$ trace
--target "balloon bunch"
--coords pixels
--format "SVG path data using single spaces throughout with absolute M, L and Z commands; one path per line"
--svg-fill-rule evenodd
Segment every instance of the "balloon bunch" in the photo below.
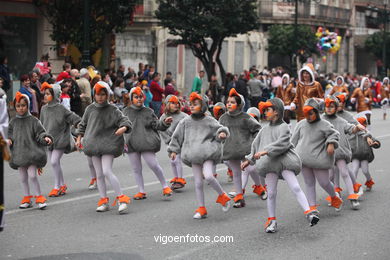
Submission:
M 329 30 L 325 30 L 321 27 L 318 27 L 316 34 L 315 34 L 318 39 L 317 46 L 317 47 L 320 51 L 322 58 L 323 61 L 326 62 L 326 53 L 336 54 L 337 52 L 340 48 L 342 37 L 337 35 L 337 33 L 333 32 L 329 32 Z

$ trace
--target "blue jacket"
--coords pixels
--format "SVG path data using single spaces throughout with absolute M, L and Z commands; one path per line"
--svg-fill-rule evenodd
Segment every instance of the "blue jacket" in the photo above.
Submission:
M 32 94 L 24 87 L 22 85 L 19 90 L 20 93 L 25 94 L 29 97 L 30 102 L 28 103 L 30 103 L 30 107 L 29 108 L 31 112 L 33 108 Z

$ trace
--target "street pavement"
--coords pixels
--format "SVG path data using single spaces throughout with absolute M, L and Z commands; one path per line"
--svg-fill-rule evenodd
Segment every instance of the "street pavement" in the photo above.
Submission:
M 389 156 L 390 152 L 390 119 L 382 121 L 382 111 L 377 109 L 373 114 L 372 132 L 382 143 L 381 149 L 375 151 L 376 160 L 369 167 L 375 183 L 372 192 L 365 192 L 361 199 L 361 208 L 356 211 L 351 209 L 344 192 L 343 197 L 346 202 L 340 213 L 327 206 L 325 192 L 317 186 L 321 220 L 316 226 L 310 227 L 292 193 L 283 181 L 279 181 L 277 203 L 278 232 L 274 234 L 264 234 L 263 226 L 267 218 L 266 202 L 251 192 L 252 181 L 247 185 L 246 207 L 239 209 L 233 208 L 227 213 L 223 213 L 219 205 L 215 203 L 217 194 L 205 183 L 206 205 L 209 218 L 195 221 L 192 217 L 197 206 L 191 168 L 185 167 L 184 172 L 188 185 L 168 199 L 163 198 L 161 186 L 149 168 L 144 165 L 144 175 L 148 199 L 140 201 L 132 201 L 127 214 L 119 215 L 115 206 L 105 213 L 94 212 L 99 198 L 97 190 L 88 191 L 89 175 L 86 157 L 78 152 L 63 156 L 62 165 L 69 194 L 58 198 L 49 198 L 47 210 L 29 209 L 25 210 L 17 209 L 22 196 L 18 173 L 5 165 L 6 227 L 0 234 L 0 259 L 180 259 L 390 259 L 390 188 Z M 137 191 L 128 158 L 122 155 L 114 161 L 114 172 L 118 177 L 125 194 L 133 196 Z M 47 195 L 52 188 L 53 180 L 51 167 L 48 165 L 39 179 L 43 193 Z M 170 165 L 164 144 L 158 156 L 167 180 L 172 178 Z M 227 193 L 234 187 L 227 181 L 225 165 L 218 165 L 218 179 Z M 203 242 L 206 235 L 212 240 L 217 236 L 228 236 L 229 242 Z M 167 236 L 181 236 L 189 241 L 162 243 Z M 358 180 L 363 184 L 365 180 L 360 171 Z M 305 191 L 302 175 L 297 177 Z M 109 195 L 111 203 L 114 198 L 112 191 Z M 155 242 L 160 236 L 162 241 Z

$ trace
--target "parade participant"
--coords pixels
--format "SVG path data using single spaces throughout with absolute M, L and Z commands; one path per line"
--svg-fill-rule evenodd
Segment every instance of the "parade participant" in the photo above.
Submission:
M 226 107 L 224 103 L 220 102 L 217 102 L 213 107 L 213 115 L 216 120 L 219 120 L 222 115 L 226 113 Z M 228 182 L 233 182 L 233 173 L 228 164 L 226 163 L 228 162 L 224 162 L 228 169 L 227 170 Z M 214 174 L 215 178 L 217 175 L 216 170 L 216 166 L 215 164 Z
M 165 118 L 172 117 L 172 122 L 169 127 L 166 131 L 160 131 L 160 134 L 166 145 L 169 145 L 172 136 L 176 128 L 180 121 L 189 116 L 181 111 L 181 104 L 177 96 L 173 95 L 168 95 L 165 100 L 165 110 L 159 121 L 164 122 Z M 183 177 L 183 168 L 181 159 L 178 153 L 174 161 L 171 161 L 171 165 L 174 177 L 174 178 L 170 180 L 172 190 L 179 189 L 184 187 L 187 181 Z
M 20 175 L 24 196 L 19 207 L 23 210 L 32 206 L 31 198 L 35 197 L 39 209 L 43 209 L 47 207 L 46 199 L 42 194 L 37 176 L 39 168 L 43 168 L 46 164 L 47 160 L 45 152 L 45 146 L 53 144 L 53 137 L 48 134 L 39 120 L 31 115 L 29 111 L 30 101 L 28 96 L 17 91 L 14 101 L 16 113 L 16 117 L 11 120 L 9 124 L 8 135 L 8 141 L 11 151 L 10 167 L 18 170 Z M 29 180 L 34 190 L 30 192 Z
M 75 150 L 75 143 L 71 134 L 70 126 L 74 126 L 76 127 L 81 120 L 79 116 L 67 109 L 62 105 L 60 103 L 61 87 L 57 84 L 51 85 L 45 82 L 41 85 L 41 90 L 44 94 L 44 105 L 41 110 L 40 119 L 47 132 L 53 137 L 53 144 L 49 146 L 47 151 L 48 159 L 53 169 L 54 177 L 54 187 L 48 195 L 50 197 L 57 197 L 66 194 L 67 186 L 64 181 L 63 172 L 61 166 L 61 159 L 64 153 L 69 153 Z
M 144 187 L 144 183 L 142 171 L 142 164 L 141 157 L 142 157 L 161 183 L 163 189 L 162 194 L 167 197 L 172 195 L 172 189 L 168 186 L 161 167 L 156 158 L 156 153 L 160 151 L 161 145 L 161 140 L 158 131 L 166 131 L 170 126 L 173 120 L 172 117 L 167 117 L 161 122 L 153 112 L 153 110 L 144 106 L 145 95 L 140 87 L 136 87 L 130 90 L 129 96 L 131 104 L 123 110 L 124 115 L 127 116 L 132 123 L 132 130 L 130 133 L 125 135 L 126 147 L 126 152 L 130 161 L 139 191 L 134 197 L 135 200 L 145 199 L 146 195 Z
M 269 123 L 262 128 L 259 132 L 252 144 L 251 151 L 242 164 L 242 169 L 248 168 L 250 164 L 255 166 L 258 173 L 265 178 L 268 190 L 267 208 L 269 217 L 265 225 L 265 232 L 270 233 L 276 232 L 277 225 L 276 218 L 276 200 L 278 179 L 284 179 L 295 196 L 298 202 L 303 209 L 306 216 L 311 226 L 317 224 L 319 220 L 318 213 L 315 209 L 310 209 L 307 199 L 298 182 L 296 176 L 301 170 L 301 161 L 290 141 L 291 134 L 288 125 L 283 121 L 284 105 L 283 100 L 276 98 L 260 103 L 260 112 L 264 114 L 266 119 Z
M 369 171 L 369 163 L 373 162 L 374 158 L 373 148 L 377 149 L 380 148 L 381 143 L 376 139 L 370 135 L 356 135 L 356 141 L 352 147 L 352 165 L 351 169 L 356 178 L 358 174 L 360 168 L 365 176 L 366 178 L 366 191 L 371 191 L 372 187 L 375 183 L 372 178 Z M 364 126 L 367 126 L 367 119 L 364 117 L 360 117 L 356 119 Z
M 358 199 L 359 195 L 354 193 L 354 186 L 349 174 L 347 164 L 351 161 L 352 153 L 350 145 L 348 139 L 347 134 L 351 135 L 364 130 L 366 129 L 360 124 L 356 125 L 348 123 L 347 121 L 337 116 L 337 109 L 339 105 L 337 98 L 333 96 L 331 96 L 325 99 L 325 113 L 322 118 L 332 124 L 335 129 L 339 132 L 339 143 L 338 147 L 335 152 L 335 164 L 337 168 L 339 174 L 341 174 L 347 188 L 348 194 L 348 198 L 351 202 L 352 208 L 354 209 L 358 209 L 359 205 Z M 339 186 L 335 186 L 336 190 Z M 363 132 L 359 133 L 363 135 Z
M 380 101 L 381 99 L 381 105 L 383 112 L 383 119 L 386 120 L 387 112 L 388 107 L 389 109 L 390 102 L 389 98 L 390 98 L 389 88 L 390 86 L 388 77 L 384 77 L 383 81 L 380 88 L 380 93 L 378 93 L 377 97 Z
M 292 101 L 293 101 L 295 97 L 295 93 L 294 84 L 290 81 L 290 77 L 287 73 L 282 76 L 282 85 L 278 86 L 277 90 L 276 91 L 276 97 L 281 99 L 283 101 L 284 105 L 285 112 L 284 113 L 284 120 L 289 126 L 291 128 L 290 120 L 291 118 L 291 109 L 290 105 Z
M 309 63 L 300 70 L 298 74 L 298 83 L 295 97 L 291 104 L 291 110 L 296 110 L 297 117 L 297 121 L 302 121 L 305 117 L 303 111 L 303 107 L 308 98 L 315 98 L 324 99 L 324 92 L 320 83 L 315 80 L 314 73 L 314 69 L 313 64 Z
M 348 88 L 344 81 L 344 78 L 342 76 L 338 76 L 336 79 L 336 85 L 334 86 L 333 87 L 329 94 L 329 95 L 333 95 L 338 92 L 345 93 L 347 97 L 349 94 Z
M 367 77 L 363 77 L 362 81 L 361 79 L 360 87 L 355 89 L 352 94 L 351 97 L 351 102 L 356 104 L 356 110 L 359 114 L 359 117 L 364 116 L 367 118 L 367 122 L 369 127 L 371 124 L 371 111 L 372 95 L 370 87 L 371 85 L 370 81 Z
M 108 84 L 102 81 L 98 81 L 94 86 L 94 96 L 95 102 L 88 106 L 79 125 L 78 132 L 78 136 L 76 146 L 83 149 L 84 153 L 92 158 L 93 165 L 97 176 L 97 186 L 99 191 L 100 199 L 98 203 L 97 212 L 109 211 L 109 199 L 107 196 L 106 178 L 109 181 L 116 195 L 113 207 L 118 200 L 119 204 L 118 212 L 123 213 L 127 208 L 127 206 L 130 202 L 130 198 L 122 193 L 119 181 L 112 171 L 113 159 L 123 154 L 124 142 L 123 134 L 127 132 L 131 131 L 131 122 L 113 105 L 108 103 L 110 92 Z
M 208 101 L 207 96 L 201 96 L 193 91 L 190 96 L 190 102 L 191 116 L 181 120 L 174 133 L 167 150 L 171 159 L 175 161 L 176 155 L 180 153 L 183 163 L 191 167 L 194 175 L 195 188 L 197 200 L 199 208 L 195 212 L 193 218 L 198 219 L 207 217 L 203 187 L 203 177 L 208 184 L 219 194 L 216 203 L 220 203 L 224 212 L 230 210 L 230 199 L 217 180 L 213 175 L 214 164 L 221 161 L 221 141 L 229 137 L 229 130 L 218 123 L 218 121 L 206 114 L 208 107 Z
M 295 127 L 291 140 L 296 149 L 297 152 L 302 161 L 302 173 L 306 186 L 308 202 L 312 210 L 317 208 L 316 199 L 316 179 L 319 184 L 331 197 L 331 206 L 335 207 L 337 210 L 341 210 L 342 202 L 343 202 L 336 194 L 333 186 L 329 179 L 329 169 L 332 168 L 335 162 L 335 157 L 334 153 L 338 146 L 339 140 L 339 133 L 329 122 L 322 120 L 319 114 L 320 104 L 313 98 L 309 98 L 303 107 L 305 119 L 300 121 Z
M 222 155 L 222 159 L 228 162 L 229 168 L 231 168 L 233 172 L 233 177 L 234 189 L 237 194 L 234 198 L 234 208 L 240 208 L 245 207 L 245 201 L 242 186 L 242 172 L 240 166 L 241 162 L 250 151 L 251 143 L 261 127 L 260 124 L 249 115 L 243 111 L 245 104 L 244 97 L 236 92 L 235 88 L 232 88 L 229 93 L 226 105 L 227 111 L 219 120 L 220 124 L 227 127 L 231 135 L 229 139 L 228 138 L 223 146 Z

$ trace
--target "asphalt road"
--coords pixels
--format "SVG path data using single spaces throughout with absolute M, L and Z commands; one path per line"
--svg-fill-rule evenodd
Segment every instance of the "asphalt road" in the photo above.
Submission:
M 77 152 L 64 156 L 62 163 L 69 194 L 58 198 L 49 198 L 47 210 L 30 209 L 24 210 L 18 209 L 22 194 L 17 171 L 5 166 L 6 216 L 6 227 L 0 234 L 0 259 L 209 259 L 390 259 L 390 212 L 389 208 L 390 192 L 389 156 L 390 152 L 390 119 L 383 122 L 381 110 L 374 110 L 372 133 L 382 141 L 382 148 L 375 151 L 376 159 L 370 166 L 371 173 L 376 183 L 371 191 L 362 196 L 360 209 L 354 212 L 347 203 L 340 213 L 327 206 L 325 193 L 318 187 L 321 219 L 317 226 L 310 227 L 293 195 L 283 181 L 279 181 L 277 203 L 278 232 L 274 234 L 264 234 L 263 227 L 267 217 L 266 203 L 249 191 L 246 197 L 247 207 L 240 209 L 233 209 L 225 214 L 216 203 L 216 193 L 205 184 L 205 189 L 208 218 L 201 220 L 195 220 L 191 217 L 197 207 L 191 169 L 186 166 L 184 172 L 188 185 L 168 199 L 164 199 L 161 194 L 161 187 L 155 176 L 148 168 L 144 166 L 144 175 L 148 199 L 140 201 L 132 201 L 127 214 L 118 215 L 116 208 L 104 213 L 95 212 L 97 202 L 99 198 L 97 191 L 88 190 L 89 177 L 88 168 L 85 156 Z M 114 168 L 126 195 L 134 195 L 137 191 L 127 156 L 115 159 Z M 46 166 L 44 175 L 39 178 L 42 190 L 46 195 L 52 187 L 53 178 L 50 166 Z M 173 177 L 164 145 L 158 157 L 168 180 Z M 234 185 L 227 182 L 226 169 L 225 165 L 218 165 L 219 180 L 226 191 L 230 191 Z M 230 242 L 203 242 L 208 238 L 212 241 L 216 237 Z M 173 236 L 181 236 L 182 243 L 172 242 Z M 359 181 L 364 184 L 365 180 L 360 172 Z M 298 176 L 299 180 L 304 189 L 302 176 Z M 112 202 L 114 196 L 112 191 L 109 195 Z

